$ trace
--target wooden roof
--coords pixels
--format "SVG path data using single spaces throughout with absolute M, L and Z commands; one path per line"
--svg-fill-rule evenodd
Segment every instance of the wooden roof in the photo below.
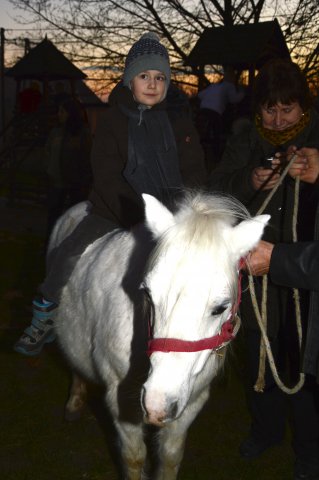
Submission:
M 230 65 L 239 70 L 245 70 L 253 67 L 258 68 L 268 60 L 274 57 L 278 57 L 291 58 L 278 20 L 251 24 L 240 24 L 231 26 L 206 28 L 190 53 L 188 59 L 185 64 L 190 66 L 203 67 L 206 65 Z
M 64 79 L 83 79 L 87 76 L 70 61 L 56 48 L 52 42 L 46 38 L 35 47 L 30 50 L 30 52 L 17 62 L 6 74 L 17 79 L 34 79 L 41 80 L 44 78 L 48 78 L 53 80 Z

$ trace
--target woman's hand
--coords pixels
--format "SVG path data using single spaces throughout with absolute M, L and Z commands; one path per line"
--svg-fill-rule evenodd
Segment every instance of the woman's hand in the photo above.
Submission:
M 319 174 L 319 153 L 318 149 L 305 147 L 298 149 L 295 147 L 289 147 L 289 154 L 294 154 L 296 157 L 296 159 L 292 165 L 288 172 L 292 178 L 299 176 L 302 181 L 309 183 L 314 183 L 317 181 Z
M 271 168 L 274 170 L 279 169 L 281 164 L 281 169 L 291 161 L 293 155 L 295 159 L 287 173 L 293 178 L 300 177 L 300 180 L 309 183 L 314 183 L 317 181 L 319 174 L 319 150 L 315 148 L 303 147 L 299 149 L 295 146 L 290 146 L 286 152 L 277 152 L 271 162 Z M 279 173 L 272 177 L 278 180 Z M 274 184 L 269 182 L 266 187 Z M 269 172 L 268 168 L 265 172 Z M 268 189 L 267 187 L 262 189 Z
M 269 190 L 273 188 L 277 183 L 280 176 L 279 173 L 274 172 L 273 168 L 257 167 L 252 171 L 252 175 L 251 179 L 254 190 Z
M 260 276 L 267 274 L 269 271 L 270 261 L 274 245 L 268 242 L 262 240 L 258 244 L 254 250 L 252 250 L 246 258 L 245 268 L 251 275 Z

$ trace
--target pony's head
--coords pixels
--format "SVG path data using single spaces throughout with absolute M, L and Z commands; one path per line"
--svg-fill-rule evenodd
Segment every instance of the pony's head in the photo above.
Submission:
M 252 219 L 243 205 L 235 200 L 225 196 L 198 193 L 186 195 L 175 215 L 153 197 L 144 194 L 146 223 L 158 243 L 149 260 L 146 275 L 142 286 L 152 305 L 153 314 L 150 323 L 151 367 L 149 376 L 143 387 L 142 402 L 146 419 L 156 425 L 162 425 L 180 416 L 192 395 L 203 384 L 208 384 L 220 365 L 219 357 L 215 353 L 216 338 L 222 337 L 220 345 L 223 341 L 223 324 L 230 323 L 238 304 L 238 278 L 239 262 L 257 243 L 261 237 L 269 216 L 264 214 Z

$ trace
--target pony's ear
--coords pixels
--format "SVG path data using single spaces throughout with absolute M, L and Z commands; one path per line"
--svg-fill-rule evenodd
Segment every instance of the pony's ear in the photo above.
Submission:
M 170 227 L 174 224 L 174 217 L 172 213 L 161 203 L 154 197 L 148 194 L 142 194 L 143 199 L 145 204 L 145 213 L 146 223 L 149 229 L 153 234 L 155 238 L 159 237 L 162 234 Z
M 265 227 L 270 219 L 270 215 L 264 214 L 265 215 L 260 215 L 250 219 L 244 220 L 232 229 L 231 234 L 231 244 L 237 257 L 240 258 L 246 255 L 251 249 L 255 247 L 261 238 L 263 234 Z

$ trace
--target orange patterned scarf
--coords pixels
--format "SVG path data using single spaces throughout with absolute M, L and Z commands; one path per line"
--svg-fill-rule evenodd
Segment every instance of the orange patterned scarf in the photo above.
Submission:
M 294 138 L 309 124 L 310 118 L 310 111 L 306 111 L 302 116 L 299 122 L 283 131 L 279 131 L 268 129 L 262 126 L 262 121 L 260 116 L 256 115 L 255 119 L 255 123 L 257 130 L 261 137 L 273 145 L 277 146 L 282 145 Z

